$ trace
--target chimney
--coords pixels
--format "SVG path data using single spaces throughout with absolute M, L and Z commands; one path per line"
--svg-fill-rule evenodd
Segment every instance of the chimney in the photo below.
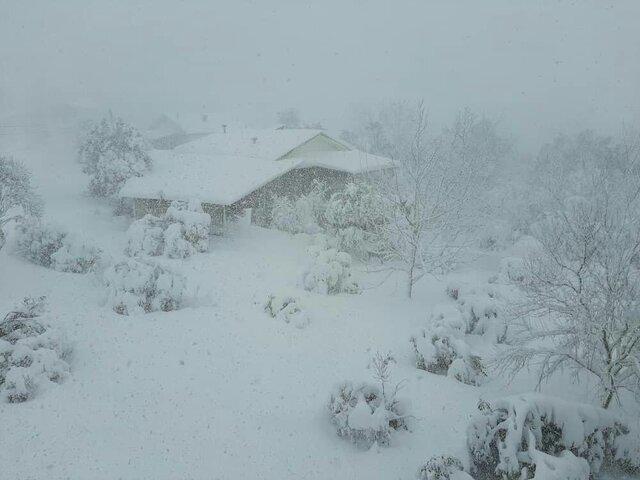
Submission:
M 222 124 L 222 128 L 224 134 L 225 132 L 226 134 L 227 126 L 226 124 Z
M 253 144 L 256 144 L 258 139 L 258 137 L 252 137 L 251 139 Z

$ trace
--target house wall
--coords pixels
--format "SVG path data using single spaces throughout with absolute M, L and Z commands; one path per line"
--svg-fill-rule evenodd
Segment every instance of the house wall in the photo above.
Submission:
M 167 200 L 159 199 L 154 199 L 134 198 L 134 214 L 137 219 L 141 218 L 146 215 L 149 214 L 156 216 L 160 216 L 164 215 L 169 206 L 171 202 Z
M 349 173 L 318 167 L 300 169 L 294 169 L 277 178 L 245 197 L 237 206 L 243 208 L 252 208 L 252 222 L 259 225 L 266 226 L 270 223 L 270 215 L 274 196 L 285 196 L 292 199 L 296 199 L 312 190 L 316 181 L 323 182 L 331 193 L 344 187 L 346 183 L 354 180 L 355 176 Z

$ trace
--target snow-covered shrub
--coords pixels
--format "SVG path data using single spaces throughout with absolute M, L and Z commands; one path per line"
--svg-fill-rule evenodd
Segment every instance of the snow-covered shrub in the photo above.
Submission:
M 133 222 L 130 226 L 127 232 L 127 245 L 125 248 L 125 254 L 129 256 L 146 255 L 153 256 L 157 256 L 162 254 L 164 250 L 164 220 L 152 215 L 148 214 L 142 218 Z
M 348 183 L 343 190 L 332 194 L 327 204 L 324 216 L 328 230 L 337 240 L 339 249 L 348 252 L 356 257 L 365 259 L 378 252 L 380 240 L 378 229 L 385 222 L 384 207 L 381 197 L 372 185 L 364 182 Z
M 336 426 L 338 435 L 351 441 L 360 447 L 368 448 L 375 443 L 382 446 L 389 446 L 391 432 L 395 430 L 408 430 L 409 404 L 397 396 L 401 383 L 396 384 L 393 389 L 389 384 L 391 373 L 391 364 L 396 362 L 390 354 L 384 355 L 377 353 L 373 358 L 370 366 L 373 370 L 373 377 L 377 380 L 378 384 L 363 383 L 357 386 L 348 381 L 340 385 L 335 392 L 331 394 L 328 406 L 332 423 Z
M 39 219 L 33 218 L 28 218 L 18 224 L 16 246 L 18 254 L 30 261 L 36 264 L 49 268 L 53 268 L 53 255 L 62 248 L 66 233 L 57 227 L 42 223 Z
M 349 293 L 354 294 L 360 291 L 358 284 L 351 278 L 351 267 L 352 261 L 351 257 L 348 253 L 339 251 L 335 248 L 328 247 L 327 241 L 319 240 L 317 244 L 308 248 L 308 252 L 311 258 L 310 262 L 303 274 L 303 285 L 306 290 L 324 294 L 328 294 Z
M 298 328 L 303 328 L 309 324 L 310 320 L 299 299 L 293 296 L 285 295 L 278 295 L 272 294 L 268 296 L 264 309 L 273 318 L 284 321 L 286 323 L 291 323 Z
M 271 214 L 271 226 L 279 230 L 294 234 L 301 233 L 315 234 L 319 232 L 324 222 L 324 212 L 326 204 L 326 190 L 323 184 L 317 182 L 309 193 L 299 196 L 297 199 L 293 200 L 285 196 L 275 196 L 273 200 Z
M 42 212 L 43 203 L 40 197 L 35 193 L 31 184 L 31 173 L 22 163 L 4 155 L 0 155 L 0 218 L 4 217 L 11 208 L 19 206 L 26 216 L 40 216 Z
M 185 230 L 182 224 L 178 223 L 173 223 L 168 226 L 164 232 L 164 254 L 170 258 L 176 258 L 180 259 L 189 257 L 195 253 L 195 248 L 190 242 L 185 239 Z
M 454 359 L 447 371 L 447 376 L 465 384 L 477 386 L 481 384 L 486 377 L 484 366 L 480 357 L 475 355 L 472 355 Z
M 425 462 L 418 471 L 416 476 L 417 480 L 459 480 L 472 479 L 469 475 L 465 473 L 461 460 L 456 457 L 448 455 L 433 456 Z
M 192 249 L 196 252 L 202 253 L 207 251 L 209 246 L 209 236 L 211 221 L 210 215 L 204 212 L 200 202 L 196 201 L 182 202 L 181 200 L 172 202 L 165 215 L 166 221 L 173 225 L 180 224 L 180 236 L 190 244 Z M 167 235 L 165 231 L 165 242 L 170 251 L 170 246 L 171 242 L 166 238 Z M 168 252 L 167 256 L 172 256 Z
M 93 126 L 84 139 L 79 149 L 79 160 L 83 167 L 83 171 L 90 176 L 89 192 L 96 197 L 110 197 L 117 193 L 121 187 L 129 178 L 141 176 L 150 169 L 152 162 L 150 156 L 146 153 L 143 138 L 133 127 L 125 123 L 121 118 L 110 116 Z
M 294 234 L 303 232 L 302 222 L 300 220 L 295 209 L 294 202 L 287 197 L 283 196 L 275 196 L 272 201 L 271 222 L 272 227 L 285 232 Z
M 640 431 L 637 426 L 627 434 L 618 436 L 615 441 L 615 459 L 614 466 L 618 469 L 625 473 L 632 474 L 640 474 Z
M 441 326 L 437 326 L 430 330 L 425 330 L 410 339 L 415 356 L 416 367 L 435 374 L 446 375 L 468 385 L 477 385 L 481 384 L 486 375 L 482 361 L 479 356 L 472 354 L 469 346 L 458 331 Z
M 98 263 L 103 252 L 83 236 L 70 234 L 56 226 L 43 223 L 40 219 L 28 218 L 20 222 L 17 229 L 17 236 L 16 247 L 19 255 L 36 264 L 59 271 L 75 273 L 87 273 Z
M 195 201 L 189 202 L 173 201 L 163 217 L 158 217 L 148 214 L 142 218 L 132 223 L 127 232 L 127 245 L 124 253 L 129 256 L 147 255 L 152 256 L 165 255 L 171 258 L 186 258 L 197 252 L 207 252 L 209 243 L 209 231 L 211 220 L 210 216 L 202 211 L 200 203 Z
M 501 305 L 498 294 L 495 290 L 488 288 L 473 289 L 465 290 L 459 287 L 455 289 L 455 298 L 465 323 L 465 333 L 469 334 L 490 335 L 494 337 L 497 343 L 504 343 L 507 339 L 507 324 L 501 312 Z M 454 293 L 451 289 L 456 287 L 450 286 L 447 291 L 451 297 Z
M 39 320 L 44 308 L 44 296 L 37 299 L 25 298 L 22 305 L 14 311 L 8 313 L 0 323 L 0 397 L 11 403 L 19 403 L 29 399 L 51 383 L 60 383 L 68 374 L 69 366 L 66 360 L 70 353 L 70 349 L 58 331 Z
M 107 269 L 104 274 L 104 282 L 107 289 L 107 302 L 117 314 L 129 315 L 154 311 L 169 311 L 181 308 L 184 300 L 186 285 L 184 277 L 170 272 L 158 265 L 154 265 L 133 260 L 127 260 L 116 264 Z
M 500 260 L 500 271 L 499 276 L 502 282 L 519 284 L 523 283 L 527 277 L 527 273 L 524 259 L 520 257 L 506 257 Z
M 579 476 L 584 469 L 575 457 L 586 460 L 591 474 L 597 474 L 605 461 L 612 461 L 615 457 L 616 438 L 628 432 L 627 428 L 616 416 L 601 408 L 536 394 L 530 394 L 504 398 L 490 404 L 483 402 L 478 407 L 483 413 L 470 424 L 467 434 L 467 442 L 474 471 L 484 478 L 507 479 L 534 478 L 577 478 L 586 480 L 589 476 Z M 562 477 L 552 477 L 538 476 L 538 470 L 552 467 L 547 456 L 562 458 L 556 462 L 574 476 Z
M 93 270 L 100 260 L 102 256 L 102 251 L 98 248 L 88 239 L 81 235 L 67 234 L 62 240 L 62 246 L 56 252 L 51 255 L 52 263 L 50 267 L 58 271 L 76 273 L 86 273 Z

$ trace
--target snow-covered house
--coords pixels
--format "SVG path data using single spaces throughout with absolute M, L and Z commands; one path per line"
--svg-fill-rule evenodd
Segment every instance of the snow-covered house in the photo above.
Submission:
M 331 137 L 320 130 L 302 129 L 277 129 L 273 130 L 240 130 L 223 133 L 213 133 L 179 146 L 172 150 L 155 150 L 150 153 L 153 160 L 153 170 L 144 176 L 129 179 L 120 191 L 121 197 L 133 199 L 135 214 L 140 217 L 148 213 L 162 215 L 172 200 L 199 200 L 215 225 L 221 225 L 229 218 L 248 208 L 252 208 L 252 221 L 259 224 L 266 223 L 273 195 L 279 195 L 294 198 L 311 190 L 316 180 L 321 181 L 334 189 L 359 176 L 379 174 L 394 168 L 390 159 L 365 153 Z

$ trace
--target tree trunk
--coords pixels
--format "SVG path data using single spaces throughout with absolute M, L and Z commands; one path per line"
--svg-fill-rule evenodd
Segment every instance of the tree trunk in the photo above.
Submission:
M 413 286 L 415 282 L 414 277 L 416 261 L 417 251 L 417 247 L 413 246 L 411 250 L 410 257 L 409 268 L 407 274 L 407 294 L 409 299 L 412 299 L 412 294 Z

